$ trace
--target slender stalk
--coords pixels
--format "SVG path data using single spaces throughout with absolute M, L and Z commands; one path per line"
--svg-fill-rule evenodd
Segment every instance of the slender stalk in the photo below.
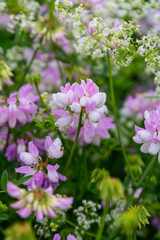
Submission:
M 4 155 L 6 151 L 9 141 L 10 133 L 10 127 L 8 125 L 8 129 L 7 136 L 6 143 L 3 150 L 2 154 Z
M 132 193 L 130 195 L 128 199 L 124 208 L 124 210 L 127 210 L 130 204 L 131 203 L 135 193 L 136 189 L 134 189 Z
M 38 94 L 41 102 L 46 111 L 49 116 L 50 114 L 50 112 L 48 108 L 43 99 L 39 90 L 38 84 L 36 83 L 35 82 L 35 86 Z
M 24 76 L 23 74 L 22 80 L 24 83 L 27 73 L 28 75 L 28 71 L 29 72 L 34 60 L 39 49 L 39 48 L 38 46 L 35 50 L 31 59 L 27 66 L 25 71 L 24 72 Z
M 107 204 L 106 205 L 104 209 L 103 210 L 102 218 L 99 229 L 98 230 L 97 237 L 96 235 L 96 240 L 100 240 L 102 236 L 105 224 L 105 221 L 108 210 L 109 205 L 109 201 L 105 203 Z
M 65 167 L 64 169 L 64 173 L 67 171 L 69 166 L 70 166 L 73 156 L 73 154 L 74 154 L 78 139 L 80 131 L 82 119 L 82 113 L 84 112 L 81 111 L 79 119 L 79 122 L 77 131 L 74 143 L 73 144 L 70 154 Z
M 155 168 L 155 164 L 157 159 L 157 154 L 152 160 L 150 164 L 148 166 L 146 170 L 149 169 L 147 173 L 146 172 L 145 176 L 148 176 L 147 181 L 146 181 L 142 191 L 141 192 L 138 198 L 135 203 L 136 204 L 138 204 L 140 200 L 143 196 L 143 195 L 145 192 L 148 185 L 148 183 L 150 179 Z
M 118 137 L 120 144 L 123 156 L 125 160 L 127 167 L 129 171 L 129 173 L 133 181 L 133 182 L 137 182 L 136 181 L 133 174 L 131 169 L 130 166 L 129 161 L 124 148 L 121 136 L 120 129 L 118 121 L 117 109 L 116 106 L 114 90 L 112 74 L 111 63 L 109 52 L 110 51 L 107 51 L 108 67 L 109 71 L 109 75 L 110 87 L 112 103 L 113 111 L 115 119 L 116 125 L 118 136 Z
M 135 240 L 137 239 L 136 232 L 136 230 L 135 230 L 133 238 Z
M 39 90 L 38 84 L 36 83 L 35 82 L 35 86 L 38 94 L 41 102 L 48 115 L 51 116 L 50 110 L 49 109 L 45 103 L 43 99 Z M 62 136 L 60 131 L 58 129 L 57 132 L 60 138 L 63 145 L 68 152 L 69 152 L 68 148 L 67 148 L 64 140 Z
M 148 165 L 144 172 L 144 173 L 138 182 L 134 184 L 136 187 L 139 187 L 147 176 L 148 176 L 150 172 L 156 161 L 157 157 L 157 156 L 158 155 L 154 156 Z

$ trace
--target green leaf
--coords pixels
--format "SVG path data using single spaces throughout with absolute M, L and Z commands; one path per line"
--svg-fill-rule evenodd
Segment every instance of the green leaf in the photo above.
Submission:
M 0 221 L 8 220 L 8 215 L 4 213 L 0 214 Z
M 26 176 L 21 178 L 17 180 L 14 180 L 13 183 L 17 185 L 20 185 L 24 183 L 33 177 L 33 175 L 28 175 L 30 176 Z
M 2 190 L 6 190 L 6 186 L 8 181 L 8 174 L 6 170 L 2 173 L 1 180 L 1 186 Z

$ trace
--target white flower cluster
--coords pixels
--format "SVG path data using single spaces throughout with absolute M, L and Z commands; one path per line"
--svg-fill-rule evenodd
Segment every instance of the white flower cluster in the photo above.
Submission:
M 74 212 L 77 218 L 77 222 L 78 224 L 75 230 L 81 235 L 83 235 L 84 234 L 86 230 L 90 229 L 91 225 L 95 223 L 100 224 L 101 220 L 101 218 L 98 214 L 97 212 L 101 209 L 101 205 L 93 202 L 91 201 L 83 200 L 82 202 L 83 206 L 79 206 L 78 208 L 74 210 Z
M 21 47 L 17 45 L 13 46 L 12 48 L 8 49 L 7 49 L 5 57 L 7 63 L 10 67 L 13 71 L 14 70 L 18 67 L 19 67 L 19 64 L 21 64 L 21 68 L 22 70 L 25 66 L 24 64 L 23 66 L 23 61 L 25 64 L 24 52 L 24 48 Z
M 37 15 L 40 9 L 40 6 L 38 2 L 33 0 L 34 1 L 24 0 L 23 0 L 21 4 L 25 7 L 25 11 L 19 11 L 18 14 L 11 14 L 10 16 L 10 20 L 8 24 L 8 31 L 12 32 L 13 33 L 15 32 L 17 27 L 21 30 L 23 31 L 28 29 L 33 36 L 36 32 L 36 28 L 35 21 L 37 17 Z
M 105 1 L 105 7 L 107 10 L 109 15 L 113 18 L 113 17 L 117 17 L 120 19 L 129 18 L 130 20 L 132 19 L 137 20 L 142 19 L 147 13 L 148 15 L 148 11 L 154 8 L 154 9 L 158 9 L 160 5 L 160 0 L 151 0 L 147 1 L 141 0 L 133 0 L 135 1 L 127 0 L 112 0 L 108 1 Z
M 141 40 L 137 40 L 138 46 L 139 46 L 137 52 L 142 56 L 143 56 L 147 65 L 147 67 L 151 72 L 155 74 L 155 82 L 158 86 L 160 82 L 160 39 L 158 35 L 156 34 L 148 34 L 147 36 L 143 36 Z

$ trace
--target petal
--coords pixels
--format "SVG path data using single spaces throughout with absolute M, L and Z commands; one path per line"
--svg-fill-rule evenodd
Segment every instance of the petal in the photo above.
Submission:
M 20 218 L 28 218 L 30 216 L 31 212 L 31 208 L 29 207 L 25 207 L 16 212 L 22 217 Z
M 139 131 L 138 131 L 137 135 L 138 135 L 140 139 L 144 142 L 147 142 L 151 140 L 151 133 L 149 131 L 145 130 L 141 130 Z
M 33 158 L 37 158 L 39 154 L 39 152 L 37 148 L 33 143 L 33 141 L 32 141 L 30 142 L 29 143 L 29 152 L 35 157 Z
M 61 240 L 61 238 L 59 234 L 55 234 L 53 240 Z
M 152 143 L 149 148 L 148 151 L 151 155 L 154 155 L 158 153 L 160 149 L 160 143 L 156 142 L 158 143 Z
M 34 164 L 33 163 L 35 160 L 34 156 L 30 153 L 26 152 L 24 152 L 20 153 L 20 157 L 19 155 L 21 161 L 25 164 L 28 165 Z
M 152 143 L 145 143 L 141 146 L 140 150 L 144 153 L 148 153 L 148 150 L 151 144 Z

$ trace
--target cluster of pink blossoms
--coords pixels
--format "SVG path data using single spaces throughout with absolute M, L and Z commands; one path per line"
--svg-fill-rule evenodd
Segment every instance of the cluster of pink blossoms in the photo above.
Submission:
M 42 159 L 39 155 L 39 152 L 37 148 L 33 143 L 33 141 L 29 142 L 29 147 L 28 145 L 29 152 L 21 152 L 19 156 L 20 160 L 27 166 L 22 166 L 18 168 L 15 168 L 16 172 L 25 174 L 25 176 L 33 175 L 33 177 L 25 183 L 29 187 L 27 188 L 31 188 L 36 185 L 36 188 L 42 188 L 47 189 L 50 185 L 54 190 L 59 184 L 59 180 L 66 181 L 66 177 L 60 174 L 57 170 L 60 166 L 58 164 L 52 165 L 48 164 L 48 158 L 52 159 L 53 158 L 57 159 L 63 156 L 63 149 L 62 144 L 59 138 L 57 138 L 53 143 L 52 140 L 49 136 L 47 136 L 45 142 L 45 148 L 47 152 L 47 158 L 45 162 Z
M 77 130 L 81 111 L 82 111 L 82 120 L 80 132 L 79 137 L 79 143 L 80 145 L 92 143 L 96 145 L 100 145 L 100 138 L 109 138 L 110 136 L 108 130 L 115 127 L 115 124 L 112 123 L 113 119 L 105 116 L 108 111 L 107 107 L 104 105 L 106 101 L 106 94 L 102 92 L 99 92 L 99 88 L 96 85 L 91 79 L 87 79 L 87 82 L 81 79 L 81 84 L 75 83 L 71 85 L 68 82 L 63 88 L 61 85 L 61 92 L 52 95 L 53 102 L 55 107 L 52 111 L 55 115 L 56 120 L 55 125 L 58 126 L 60 131 L 66 131 L 70 136 L 73 141 L 76 135 Z
M 155 109 L 160 105 L 160 101 L 151 97 L 154 97 L 154 92 L 151 90 L 148 91 L 143 93 L 137 93 L 134 97 L 132 96 L 128 96 L 124 103 L 124 107 L 121 110 L 121 114 L 124 116 L 128 118 L 134 117 L 135 115 L 136 119 L 137 119 L 141 121 L 143 118 L 144 113 L 147 109 L 147 111 L 152 111 L 150 110 Z
M 28 83 L 20 88 L 18 92 L 11 93 L 7 99 L 3 98 L 1 98 L 0 103 L 0 126 L 4 125 L 7 122 L 10 128 L 14 128 L 18 122 L 23 125 L 27 123 L 25 122 L 31 122 L 32 120 L 31 114 L 36 114 L 37 112 L 37 107 L 35 103 L 39 98 L 38 96 L 33 94 L 32 89 L 32 88 Z
M 76 239 L 73 235 L 69 234 L 67 237 L 67 240 L 76 240 Z M 55 234 L 54 238 L 52 239 L 55 240 L 61 240 L 61 238 L 59 234 Z
M 8 145 L 6 149 L 5 156 L 6 157 L 8 161 L 12 161 L 16 160 L 20 162 L 20 158 L 19 157 L 20 153 L 26 151 L 28 143 L 31 139 L 35 142 L 34 143 L 42 155 L 45 149 L 44 146 L 44 139 L 42 138 L 36 138 L 29 132 L 26 133 L 19 136 L 15 139 L 13 134 L 10 134 L 8 142 Z M 8 130 L 7 127 L 3 127 L 1 130 L 0 135 L 0 152 L 3 152 L 7 139 L 7 134 Z
M 136 143 L 143 144 L 141 147 L 141 151 L 144 153 L 149 153 L 152 155 L 156 155 L 158 152 L 158 159 L 160 162 L 160 107 L 157 108 L 157 109 L 150 112 L 146 111 L 145 111 L 144 115 L 145 119 L 144 123 L 145 127 L 145 129 L 135 126 L 136 134 L 133 138 L 133 139 Z
M 52 195 L 53 191 L 52 187 L 48 187 L 47 189 L 37 189 L 36 186 L 32 186 L 34 187 L 28 191 L 24 189 L 20 188 L 14 184 L 10 182 L 8 182 L 7 187 L 8 194 L 13 197 L 18 199 L 18 201 L 10 205 L 14 208 L 17 209 L 17 213 L 23 218 L 28 218 L 31 214 L 33 211 L 36 215 L 37 222 L 38 221 L 42 221 L 44 216 L 48 216 L 54 218 L 56 217 L 55 209 L 66 209 L 71 205 L 73 201 L 73 197 L 65 198 L 59 197 L 59 198 L 54 195 Z

